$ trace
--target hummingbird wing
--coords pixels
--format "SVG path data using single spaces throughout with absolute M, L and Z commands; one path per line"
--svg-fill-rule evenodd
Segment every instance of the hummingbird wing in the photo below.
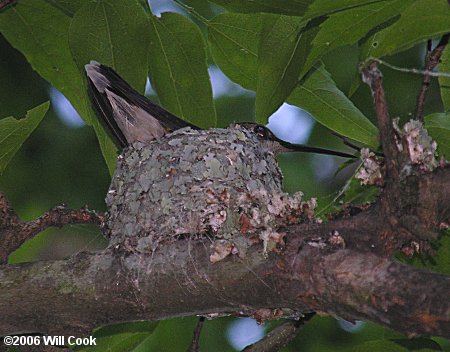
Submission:
M 169 132 L 184 127 L 199 128 L 181 119 L 159 106 L 153 103 L 135 90 L 111 68 L 94 61 L 92 61 L 85 66 L 88 78 L 89 93 L 91 97 L 94 107 L 101 119 L 107 129 L 119 145 L 121 147 L 125 147 L 135 142 L 139 141 L 145 143 L 160 137 Z

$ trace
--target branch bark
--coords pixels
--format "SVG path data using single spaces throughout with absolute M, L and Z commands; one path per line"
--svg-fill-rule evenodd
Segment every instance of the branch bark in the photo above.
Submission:
M 439 64 L 440 58 L 446 47 L 450 38 L 450 34 L 445 34 L 440 40 L 436 47 L 426 56 L 425 71 L 429 72 L 433 71 L 435 67 Z M 424 74 L 422 81 L 421 89 L 417 98 L 416 107 L 416 111 L 415 115 L 416 119 L 423 122 L 424 114 L 424 107 L 427 93 L 431 80 L 431 76 L 428 74 Z
M 8 256 L 25 242 L 38 234 L 48 227 L 61 227 L 70 224 L 94 224 L 100 226 L 104 223 L 104 214 L 86 209 L 68 209 L 63 205 L 55 207 L 34 220 L 30 221 L 21 221 L 10 205 L 5 196 L 0 191 L 0 214 L 2 215 L 0 219 L 0 264 L 7 262 Z
M 309 223 L 286 226 L 283 230 L 286 234 L 284 247 L 265 256 L 261 244 L 251 246 L 244 257 L 230 256 L 213 265 L 210 260 L 211 250 L 209 239 L 178 240 L 169 245 L 160 247 L 153 255 L 130 251 L 126 254 L 115 246 L 98 253 L 83 253 L 64 261 L 42 262 L 0 266 L 0 330 L 2 334 L 37 332 L 58 335 L 87 335 L 96 326 L 120 322 L 144 319 L 153 320 L 198 314 L 251 312 L 263 308 L 286 308 L 302 312 L 319 311 L 349 320 L 361 319 L 374 321 L 409 335 L 428 334 L 450 337 L 450 277 L 396 263 L 389 259 L 387 254 L 399 249 L 407 238 L 403 237 L 401 228 L 394 228 L 385 222 L 385 215 L 378 204 L 356 215 L 333 220 L 323 224 Z M 429 191 L 420 192 L 415 200 L 419 204 L 427 204 L 432 210 L 432 226 L 438 227 L 441 222 L 450 223 L 450 167 L 422 175 L 422 182 Z
M 86 335 L 96 326 L 118 322 L 143 319 L 156 320 L 180 316 L 221 312 L 231 313 L 262 308 L 288 308 L 298 311 L 320 311 L 349 320 L 368 319 L 390 327 L 409 335 L 428 334 L 450 337 L 450 281 L 447 276 L 410 267 L 370 253 L 361 253 L 350 249 L 314 248 L 302 232 L 288 234 L 287 243 L 282 255 L 271 253 L 267 259 L 261 254 L 261 248 L 253 247 L 244 258 L 233 256 L 215 264 L 209 262 L 210 248 L 206 241 L 180 241 L 150 256 L 134 253 L 125 258 L 111 251 L 78 255 L 66 261 L 42 262 L 0 267 L 0 310 L 2 314 L 0 329 L 4 334 L 23 332 L 39 332 L 58 335 Z M 326 238 L 326 233 L 316 232 Z

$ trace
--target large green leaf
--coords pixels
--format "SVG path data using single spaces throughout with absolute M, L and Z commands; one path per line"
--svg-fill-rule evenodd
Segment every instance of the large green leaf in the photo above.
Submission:
M 426 0 L 417 0 L 403 10 L 400 19 L 390 26 L 379 32 L 375 41 L 372 40 L 372 48 L 370 56 L 379 57 L 393 54 L 407 49 L 417 44 L 426 40 L 449 32 L 450 26 L 450 7 L 446 1 Z
M 329 74 L 322 66 L 318 66 L 310 72 L 302 84 L 297 86 L 287 100 L 287 102 L 307 110 L 314 118 L 318 122 L 339 134 L 362 143 L 373 148 L 378 147 L 378 130 L 344 94 L 343 92 L 339 90 Z
M 27 113 L 26 117 L 18 120 L 13 117 L 7 117 L 0 120 L 0 174 L 5 170 L 7 165 L 21 146 L 39 124 L 41 122 L 47 111 L 49 106 L 49 101 L 34 108 Z
M 36 0 L 27 2 L 20 2 L 0 15 L 0 31 L 12 45 L 22 52 L 35 70 L 68 98 L 88 125 L 93 122 L 89 103 L 84 82 L 83 73 L 78 69 L 73 59 L 69 46 L 68 35 L 71 22 L 71 18 L 44 0 Z M 111 141 L 106 136 L 102 136 L 103 131 L 97 128 L 96 130 L 100 143 L 101 149 L 111 173 L 114 169 L 116 154 L 116 150 Z
M 198 317 L 190 317 L 188 318 L 183 318 L 160 321 L 157 327 L 149 338 L 144 341 L 140 347 L 136 348 L 136 352 L 145 352 L 149 351 L 168 352 L 187 351 L 189 346 L 192 341 L 192 336 Z M 174 338 L 174 331 L 176 331 L 176 338 Z
M 68 16 L 72 17 L 80 8 L 91 0 L 46 0 L 48 3 L 57 8 L 63 12 Z
M 163 13 L 161 18 L 151 17 L 150 71 L 152 83 L 162 104 L 174 114 L 198 126 L 208 128 L 216 125 L 216 114 L 213 102 L 211 85 L 207 69 L 205 44 L 201 33 L 198 27 L 184 16 L 174 13 Z
M 317 60 L 327 53 L 336 48 L 341 46 L 353 44 L 362 38 L 372 29 L 396 16 L 399 16 L 401 10 L 416 0 L 395 0 L 389 1 L 377 2 L 333 14 L 324 22 L 320 26 L 320 30 L 314 39 L 312 44 L 312 48 L 302 72 L 307 73 Z
M 143 92 L 145 87 L 147 74 L 148 50 L 149 37 L 148 33 L 149 25 L 147 16 L 141 5 L 135 0 L 125 2 L 117 0 L 88 1 L 74 16 L 71 24 L 69 36 L 70 47 L 80 75 L 85 75 L 84 65 L 94 60 L 112 67 L 137 90 Z M 83 92 L 83 97 L 88 104 L 89 112 L 104 157 L 111 173 L 114 171 L 117 153 L 117 149 L 95 116 L 88 99 L 86 88 Z
M 263 12 L 277 14 L 282 14 L 292 16 L 301 16 L 308 19 L 321 16 L 340 11 L 350 8 L 376 2 L 383 2 L 387 0 L 299 0 L 210 0 L 213 2 L 222 6 L 226 9 L 233 12 L 248 13 L 258 13 Z
M 147 75 L 148 52 L 149 42 L 149 24 L 147 15 L 141 5 L 135 0 L 130 0 L 126 2 L 118 0 L 99 0 L 88 2 L 78 11 L 73 18 L 70 30 L 69 40 L 74 59 L 84 76 L 84 65 L 93 60 L 112 67 L 138 91 L 144 92 Z
M 24 55 L 37 72 L 65 95 L 69 99 L 85 121 L 89 122 L 84 94 L 85 87 L 82 79 L 72 58 L 67 38 L 70 24 L 70 18 L 60 11 L 43 0 L 35 0 L 31 1 L 22 1 L 0 14 L 0 31 L 12 45 Z
M 439 155 L 445 157 L 448 161 L 450 158 L 450 112 L 448 113 L 436 113 L 426 116 L 424 120 L 425 122 L 425 126 L 433 140 L 437 141 L 438 147 L 438 151 Z
M 258 76 L 256 94 L 256 121 L 263 124 L 267 123 L 269 116 L 276 111 L 289 95 L 297 84 L 300 72 L 305 62 L 311 41 L 314 37 L 318 30 L 318 27 L 308 28 L 304 28 L 306 24 L 301 18 L 281 15 L 276 16 L 265 16 L 263 23 L 261 34 L 260 44 L 258 52 Z
M 213 2 L 222 6 L 228 10 L 233 12 L 250 13 L 266 12 L 271 13 L 300 16 L 304 14 L 310 4 L 314 0 L 210 0 Z
M 444 106 L 445 112 L 450 112 L 450 77 L 439 77 L 440 90 L 442 99 Z M 441 57 L 441 61 L 438 67 L 439 72 L 450 74 L 450 46 L 447 46 L 442 56 Z
M 208 24 L 208 35 L 209 43 L 212 55 L 215 62 L 228 77 L 245 88 L 255 90 L 258 72 L 258 52 L 260 36 L 264 15 L 258 14 L 249 15 L 229 13 L 224 13 L 213 18 Z
M 378 144 L 377 137 L 378 133 L 377 129 L 336 86 L 328 73 L 321 66 L 307 76 L 302 85 L 297 86 L 288 98 L 287 102 L 305 109 L 310 112 L 317 121 L 340 134 L 375 148 Z M 209 29 L 209 35 L 213 56 L 219 66 L 228 77 L 247 88 L 255 89 L 256 82 L 254 77 L 257 65 L 258 55 L 256 50 L 260 36 L 257 30 L 261 31 L 261 15 L 223 14 L 212 20 Z M 251 28 L 251 23 L 260 24 Z M 231 61 L 227 60 L 232 57 Z
M 367 341 L 356 345 L 349 350 L 352 352 L 364 352 L 368 351 L 375 352 L 407 352 L 408 350 L 390 341 L 385 339 L 380 339 L 382 340 L 377 340 Z
M 106 351 L 110 352 L 137 351 L 145 344 L 145 340 L 149 338 L 160 322 L 140 321 L 141 322 L 121 323 L 102 327 L 96 330 L 93 335 L 96 339 L 96 345 L 87 347 L 75 347 L 74 350 L 80 352 L 89 352 Z
M 390 1 L 392 0 L 315 0 L 310 6 L 308 10 L 305 15 L 306 18 L 312 18 L 338 12 L 343 10 L 348 9 L 355 7 L 362 6 L 373 3 Z

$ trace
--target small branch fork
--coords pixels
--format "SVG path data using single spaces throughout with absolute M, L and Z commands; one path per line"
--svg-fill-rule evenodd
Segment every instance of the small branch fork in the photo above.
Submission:
M 286 346 L 295 339 L 300 331 L 303 327 L 315 314 L 314 312 L 305 314 L 305 316 L 299 320 L 289 320 L 283 323 L 268 333 L 266 337 L 259 341 L 253 344 L 246 347 L 242 352 L 277 352 L 282 348 Z
M 441 57 L 449 41 L 450 33 L 443 35 L 436 47 L 431 51 L 431 41 L 429 44 L 430 49 L 428 54 L 426 58 L 425 71 L 429 72 L 433 71 L 435 67 L 439 64 Z M 416 109 L 415 115 L 416 119 L 423 122 L 424 114 L 424 109 L 425 101 L 428 89 L 430 84 L 431 78 L 431 74 L 425 74 L 424 73 L 420 92 L 417 98 Z
M 439 215 L 436 209 L 436 201 L 427 184 L 427 173 L 412 165 L 409 153 L 409 146 L 406 138 L 397 135 L 389 115 L 382 79 L 382 75 L 378 68 L 378 62 L 375 60 L 362 69 L 363 81 L 369 85 L 373 96 L 383 152 L 385 156 L 385 172 L 384 179 L 385 183 L 382 194 L 379 198 L 376 207 L 385 220 L 382 224 L 378 224 L 379 232 L 383 234 L 384 241 L 385 256 L 391 256 L 394 250 L 403 249 L 413 243 L 417 244 L 417 252 L 426 252 L 430 249 L 426 242 L 437 237 L 439 226 Z M 431 72 L 438 62 L 443 50 L 449 39 L 447 34 L 427 58 L 427 72 Z M 419 114 L 423 115 L 423 103 L 425 98 L 427 82 L 429 82 L 430 75 L 426 75 L 422 89 L 419 95 Z M 410 170 L 407 172 L 417 177 L 406 177 L 403 170 Z
M 55 207 L 34 220 L 28 221 L 21 221 L 10 205 L 3 193 L 0 193 L 0 250 L 0 264 L 6 263 L 9 255 L 18 248 L 25 242 L 49 227 L 60 227 L 70 224 L 92 224 L 102 226 L 104 219 L 104 214 L 91 211 L 87 209 L 68 209 L 63 205 Z

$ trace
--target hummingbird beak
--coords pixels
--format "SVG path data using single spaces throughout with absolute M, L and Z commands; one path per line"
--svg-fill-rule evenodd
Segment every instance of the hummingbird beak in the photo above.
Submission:
M 328 155 L 337 156 L 345 158 L 356 159 L 357 156 L 347 153 L 328 149 L 316 147 L 309 146 L 301 144 L 294 144 L 278 139 L 278 143 L 285 149 L 281 152 L 304 152 L 311 153 Z
M 316 147 L 313 147 L 301 144 L 293 144 L 282 140 L 277 137 L 266 127 L 262 125 L 256 124 L 248 123 L 246 124 L 242 124 L 242 126 L 253 129 L 253 132 L 258 135 L 261 140 L 264 141 L 270 151 L 271 151 L 276 155 L 281 153 L 296 152 L 302 152 L 320 154 L 330 155 L 353 159 L 359 158 L 357 156 L 343 152 Z

